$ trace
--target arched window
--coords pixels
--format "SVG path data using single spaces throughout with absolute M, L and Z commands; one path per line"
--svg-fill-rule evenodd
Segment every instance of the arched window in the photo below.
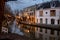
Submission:
M 54 24 L 55 23 L 55 19 L 51 19 L 51 24 Z
M 44 19 L 40 18 L 40 22 L 42 25 L 43 21 L 43 20 Z
M 45 20 L 47 25 L 48 19 L 46 18 Z

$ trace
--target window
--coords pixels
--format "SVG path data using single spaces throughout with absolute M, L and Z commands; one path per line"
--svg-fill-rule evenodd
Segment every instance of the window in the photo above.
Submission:
M 49 19 L 46 19 L 46 25 L 48 20 Z
M 42 28 L 40 28 L 40 32 L 42 32 Z
M 33 11 L 31 8 L 30 11 Z
M 48 13 L 47 11 L 46 14 Z
M 38 18 L 37 21 L 38 23 Z
M 45 33 L 47 33 L 47 29 L 45 29 Z
M 43 20 L 44 19 L 40 18 L 40 22 L 42 25 L 43 21 Z
M 36 29 L 38 30 L 38 26 Z
M 55 19 L 51 19 L 51 24 L 54 24 L 55 23 Z
M 54 34 L 54 30 L 51 30 L 51 34 L 53 35 Z
M 57 21 L 58 23 L 59 25 L 59 20 Z
M 32 13 L 29 14 L 32 15 L 33 15 L 33 11 Z
M 56 11 L 54 10 L 50 10 L 50 16 L 56 16 Z
M 40 16 L 43 16 L 43 11 L 40 11 Z
M 59 35 L 59 31 L 57 31 L 57 35 Z

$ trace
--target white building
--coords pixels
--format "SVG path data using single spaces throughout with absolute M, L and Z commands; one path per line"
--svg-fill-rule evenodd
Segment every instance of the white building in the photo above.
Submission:
M 38 6 L 37 8 L 35 16 L 36 16 L 36 21 L 37 19 L 36 23 L 44 24 L 51 25 L 56 25 L 60 24 L 59 19 L 60 21 L 60 2 L 56 0 L 54 1 L 55 0 L 48 2 L 40 4 L 39 8 Z M 35 36 L 41 40 L 60 40 L 59 38 L 60 32 L 60 31 L 53 30 L 41 28 L 36 27 L 36 35 Z
M 57 0 L 53 0 L 49 2 L 41 3 L 41 4 L 33 5 L 34 6 L 28 7 L 24 9 L 24 14 L 26 14 L 31 17 L 31 16 L 34 16 L 35 20 L 32 18 L 33 21 L 32 22 L 35 21 L 35 23 L 40 24 L 40 25 L 42 24 L 42 25 L 45 25 L 46 24 L 46 25 L 59 25 L 60 24 L 60 1 Z M 59 38 L 60 38 L 60 31 L 54 30 L 53 29 L 51 30 L 51 29 L 45 29 L 45 28 L 35 27 L 35 37 L 38 38 L 39 40 L 60 40 Z M 28 18 L 29 18 L 29 17 Z M 29 19 L 30 20 L 30 19 Z M 28 22 L 28 21 L 27 22 Z M 31 21 L 30 21 L 31 22 Z M 56 27 L 56 26 L 55 27 Z
M 36 11 L 36 13 L 37 23 L 46 24 L 55 24 L 55 25 L 59 24 L 60 11 L 60 8 L 58 7 L 56 8 L 52 8 L 40 9 Z

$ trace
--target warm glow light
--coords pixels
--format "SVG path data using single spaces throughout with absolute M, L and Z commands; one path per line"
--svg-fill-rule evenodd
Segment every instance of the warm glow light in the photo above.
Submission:
M 26 31 L 29 32 L 29 31 L 30 30 Z
M 28 23 L 31 24 L 31 22 Z
M 29 14 L 25 13 L 24 16 L 27 16 Z
M 16 18 L 21 18 L 18 16 L 16 16 Z
M 29 33 L 29 30 L 24 30 L 24 31 Z
M 20 18 L 19 16 L 18 18 Z
M 27 19 L 29 19 L 29 16 L 27 16 Z
M 18 24 L 18 22 L 15 23 Z
M 8 17 L 11 17 L 9 14 Z

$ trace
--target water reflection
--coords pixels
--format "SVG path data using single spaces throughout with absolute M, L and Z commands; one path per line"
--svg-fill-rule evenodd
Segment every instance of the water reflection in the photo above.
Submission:
M 23 35 L 23 32 L 20 31 L 20 27 L 19 29 L 17 23 L 16 25 L 16 20 L 15 20 L 10 24 L 8 25 L 9 27 L 10 32 L 13 33 L 20 34 L 18 35 Z M 19 24 L 19 26 L 20 26 L 20 25 Z
M 28 26 L 28 25 L 20 24 L 19 21 L 21 21 L 18 19 L 18 22 L 16 21 L 16 19 L 14 21 L 11 21 L 11 24 L 8 25 L 9 29 L 11 33 L 15 33 L 20 35 L 24 35 L 33 39 L 35 38 L 38 38 L 39 40 L 58 40 L 58 37 L 60 37 L 60 36 L 57 35 L 57 31 L 55 30 L 55 32 L 54 32 L 55 34 L 53 35 L 51 33 L 54 30 L 50 30 L 48 29 L 47 30 L 43 28 L 40 28 L 40 27 L 33 27 L 33 26 Z M 26 23 L 28 23 L 26 22 Z M 19 24 L 17 25 L 17 24 Z M 60 31 L 59 31 L 60 32 Z M 59 33 L 60 34 L 60 33 Z M 56 36 L 56 37 L 55 37 Z

